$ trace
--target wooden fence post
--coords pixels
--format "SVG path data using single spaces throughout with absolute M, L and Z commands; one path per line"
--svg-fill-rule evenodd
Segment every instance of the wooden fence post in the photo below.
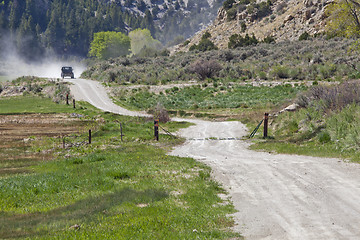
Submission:
M 264 122 L 264 138 L 267 138 L 268 136 L 268 121 L 269 113 L 265 113 Z
M 76 107 L 76 103 L 74 98 L 73 100 L 73 107 L 75 110 Z
M 91 136 L 91 128 L 89 131 L 89 144 L 91 144 L 91 139 L 92 141 Z
M 124 137 L 123 132 L 122 123 L 120 123 L 121 139 L 122 142 L 123 140 L 123 135 Z
M 66 98 L 66 104 L 69 105 L 69 95 L 67 93 Z
M 158 142 L 159 140 L 159 120 L 157 119 L 155 120 L 154 121 L 154 132 L 155 138 Z

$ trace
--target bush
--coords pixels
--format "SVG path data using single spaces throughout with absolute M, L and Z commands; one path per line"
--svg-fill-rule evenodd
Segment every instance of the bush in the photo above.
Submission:
M 324 111 L 329 110 L 341 110 L 349 105 L 354 104 L 360 104 L 360 83 L 356 82 L 346 82 L 336 86 L 323 86 L 319 85 L 315 86 L 304 95 L 299 98 L 301 98 L 300 102 L 304 102 L 304 99 L 308 99 L 305 101 L 307 102 L 306 106 L 310 106 L 310 103 L 315 104 L 320 104 Z
M 237 34 L 233 34 L 229 39 L 228 48 L 233 49 L 240 47 L 248 46 L 252 45 L 256 45 L 258 42 L 258 41 L 254 35 L 251 37 L 247 34 L 246 33 L 245 37 L 240 36 L 242 35 Z
M 202 35 L 202 40 L 211 38 L 211 34 L 207 31 Z
M 207 38 L 203 38 L 199 43 L 198 45 L 195 44 L 190 47 L 189 49 L 190 51 L 197 50 L 201 51 L 203 52 L 212 50 L 216 50 L 218 49 L 215 45 L 211 40 Z
M 238 12 L 237 8 L 232 8 L 228 10 L 227 13 L 227 21 L 231 21 L 235 19 L 236 19 L 237 13 Z
M 275 9 L 278 14 L 282 14 L 284 9 L 286 9 L 287 5 L 288 4 L 284 1 L 282 2 L 281 2 L 277 5 Z
M 193 73 L 197 74 L 200 80 L 204 80 L 207 78 L 211 78 L 217 75 L 222 68 L 220 64 L 217 61 L 213 60 L 203 60 L 201 59 L 196 61 L 189 66 L 189 71 Z
M 279 66 L 275 66 L 272 71 L 272 75 L 276 78 L 285 79 L 285 78 L 289 78 L 289 69 L 285 66 L 281 66 L 281 65 Z
M 294 68 L 290 70 L 289 73 L 289 77 L 294 80 L 303 80 L 305 77 L 301 69 L 302 68 Z
M 154 119 L 159 119 L 159 122 L 164 123 L 166 123 L 170 121 L 170 119 L 169 115 L 167 111 L 162 104 L 158 102 L 154 109 L 153 116 L 154 114 Z
M 306 31 L 299 36 L 299 41 L 308 40 L 310 36 Z
M 156 49 L 145 46 L 136 54 L 134 55 L 137 57 L 143 58 L 148 57 L 156 57 L 160 55 L 162 55 L 160 54 L 162 53 L 157 50 Z
M 274 38 L 272 36 L 268 36 L 264 38 L 263 41 L 263 42 L 268 44 L 273 43 L 275 43 L 276 42 Z
M 229 62 L 233 59 L 234 59 L 235 56 L 234 55 L 230 50 L 226 50 L 222 52 L 221 52 L 219 56 L 221 59 L 227 62 Z
M 262 2 L 258 4 L 255 5 L 255 6 L 258 10 L 256 16 L 257 19 L 261 19 L 271 14 L 272 13 L 271 6 L 269 2 L 269 1 L 267 2 Z
M 226 10 L 228 10 L 232 8 L 236 1 L 234 0 L 226 0 L 223 4 L 223 8 Z
M 247 27 L 246 28 L 246 24 L 247 23 L 243 22 L 241 24 L 241 32 L 245 32 Z
M 58 103 L 65 100 L 67 95 L 71 96 L 70 95 L 70 90 L 69 86 L 64 83 L 57 83 L 55 87 L 55 93 L 52 99 L 54 102 Z
M 320 143 L 327 143 L 331 141 L 331 137 L 329 133 L 325 131 L 321 132 L 318 136 L 318 138 Z
M 260 73 L 259 71 L 259 78 L 263 80 L 267 80 L 267 76 L 265 72 L 261 71 Z

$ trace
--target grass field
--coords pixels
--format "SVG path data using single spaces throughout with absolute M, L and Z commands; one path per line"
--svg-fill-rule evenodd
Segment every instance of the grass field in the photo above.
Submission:
M 85 125 L 81 124 L 78 133 L 69 133 L 66 137 L 65 149 L 62 148 L 62 139 L 44 135 L 33 136 L 27 152 L 50 154 L 51 156 L 26 166 L 27 171 L 0 176 L 0 238 L 55 239 L 241 239 L 240 235 L 228 229 L 234 224 L 229 214 L 235 212 L 232 204 L 227 200 L 222 199 L 217 195 L 225 192 L 219 184 L 211 179 L 210 174 L 211 169 L 193 159 L 168 156 L 164 150 L 183 140 L 160 134 L 160 143 L 153 140 L 153 121 L 148 119 L 126 117 L 108 113 L 101 113 L 85 103 L 80 103 L 75 111 L 71 106 L 56 104 L 47 99 L 34 97 L 18 97 L 16 98 L 0 99 L 1 114 L 4 116 L 37 112 L 48 115 L 52 113 L 81 114 Z M 188 123 L 174 123 L 170 122 L 162 126 L 174 130 L 188 126 Z M 90 127 L 93 131 L 92 145 L 87 144 L 87 131 Z M 120 140 L 119 122 L 123 122 L 124 142 Z M 19 153 L 13 151 L 13 159 Z
M 27 96 L 16 97 L 8 98 L 0 98 L 0 114 L 17 114 L 40 113 L 47 113 L 45 114 L 54 113 L 69 113 L 74 112 L 73 107 L 61 104 L 57 104 L 53 102 L 50 98 L 41 98 L 29 95 Z M 89 107 L 91 106 L 86 106 Z
M 146 88 L 137 88 L 129 90 L 125 89 L 114 91 L 115 99 L 118 104 L 127 108 L 134 109 L 150 110 L 158 103 L 162 104 L 166 109 L 181 116 L 192 115 L 199 117 L 218 117 L 216 116 L 224 117 L 229 119 L 234 118 L 243 120 L 250 119 L 255 115 L 253 122 L 258 121 L 258 116 L 263 115 L 264 111 L 272 111 L 289 102 L 296 97 L 298 93 L 304 91 L 308 88 L 303 85 L 299 85 L 293 86 L 289 84 L 284 84 L 272 87 L 266 86 L 238 85 L 221 82 L 217 82 L 211 85 L 205 84 L 182 88 L 174 87 L 158 93 L 151 92 Z

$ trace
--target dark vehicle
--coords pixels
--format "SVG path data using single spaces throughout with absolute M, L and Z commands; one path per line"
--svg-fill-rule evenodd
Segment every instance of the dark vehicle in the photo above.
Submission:
M 62 67 L 61 72 L 61 76 L 62 78 L 67 77 L 71 77 L 73 80 L 74 76 L 73 69 L 72 67 Z

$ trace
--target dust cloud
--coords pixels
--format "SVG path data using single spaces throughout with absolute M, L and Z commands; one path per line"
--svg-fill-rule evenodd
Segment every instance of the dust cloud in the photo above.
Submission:
M 0 76 L 6 77 L 8 79 L 15 79 L 22 76 L 32 76 L 50 78 L 61 78 L 61 66 L 69 66 L 73 67 L 75 78 L 79 78 L 81 74 L 86 68 L 85 64 L 82 63 L 80 59 L 76 59 L 75 57 L 69 58 L 71 60 L 64 60 L 58 57 L 51 51 L 47 51 L 43 53 L 41 57 L 34 57 L 35 60 L 29 61 L 19 55 L 16 48 L 12 42 L 13 41 L 2 39 L 0 40 L 1 44 L 0 59 Z
M 76 78 L 80 77 L 81 73 L 86 69 L 86 66 L 78 61 L 72 60 L 68 61 L 60 60 L 54 57 L 47 57 L 43 60 L 39 62 L 27 62 L 15 55 L 13 56 L 7 56 L 7 58 L 0 60 L 0 75 L 5 76 L 11 79 L 14 79 L 21 76 L 33 76 L 51 78 L 61 78 L 61 66 L 72 66 Z

